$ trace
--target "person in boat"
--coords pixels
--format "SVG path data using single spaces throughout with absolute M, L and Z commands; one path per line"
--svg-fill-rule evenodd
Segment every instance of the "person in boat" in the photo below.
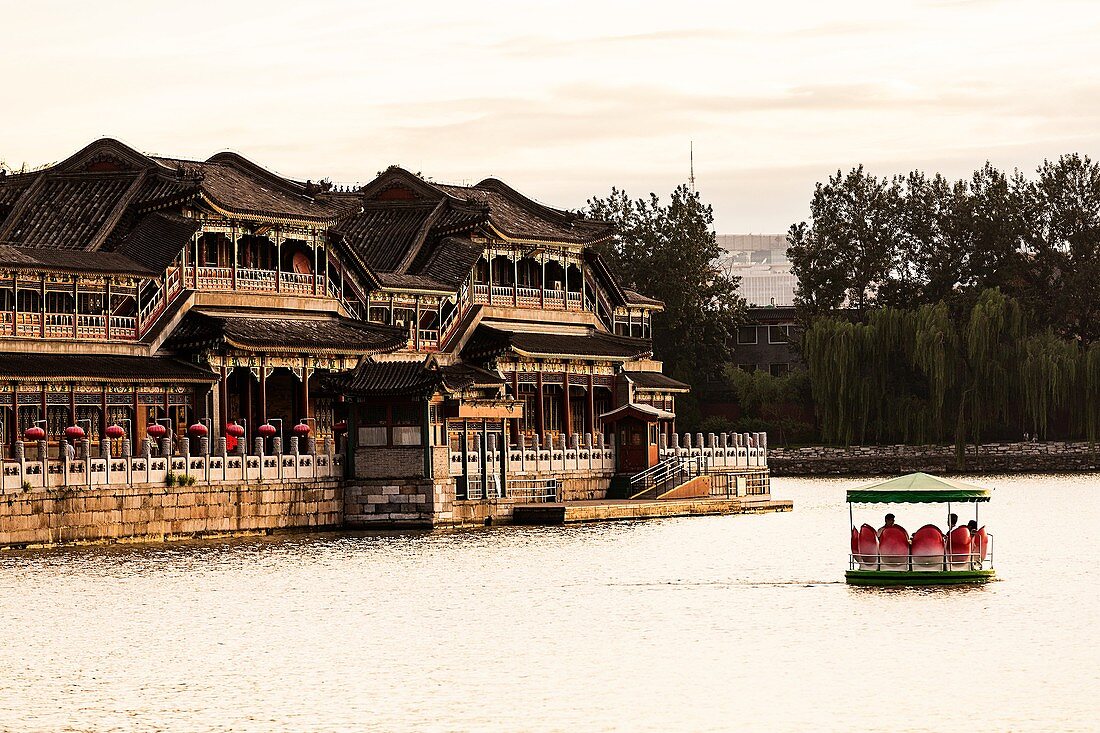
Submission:
M 944 534 L 947 535 L 957 526 L 958 522 L 958 518 L 957 514 L 951 513 L 948 519 L 948 526 Z
M 884 520 L 884 525 L 878 530 L 878 534 L 881 535 L 881 532 L 887 527 L 894 526 L 895 522 L 895 515 L 891 513 L 886 513 Z
M 978 524 L 976 520 L 970 520 L 967 524 L 968 530 L 973 534 L 977 532 L 978 528 Z

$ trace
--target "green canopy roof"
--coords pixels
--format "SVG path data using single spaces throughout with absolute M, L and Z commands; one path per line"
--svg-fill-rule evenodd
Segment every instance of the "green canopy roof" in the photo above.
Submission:
M 992 490 L 919 472 L 909 474 L 878 482 L 847 491 L 847 501 L 851 503 L 933 503 L 990 501 Z

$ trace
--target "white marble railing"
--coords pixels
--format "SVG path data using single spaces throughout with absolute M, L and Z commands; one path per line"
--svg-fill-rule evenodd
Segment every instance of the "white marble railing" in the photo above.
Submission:
M 673 434 L 671 442 L 662 434 L 659 454 L 662 459 L 677 457 L 701 457 L 709 470 L 724 468 L 734 468 L 767 467 L 767 440 L 766 433 L 711 433 L 705 436 L 701 433 L 692 434 L 686 433 L 681 436 Z
M 564 436 L 560 436 L 558 441 L 546 444 L 533 443 L 528 445 L 523 435 L 518 443 L 508 447 L 506 454 L 508 475 L 541 474 L 563 472 L 613 472 L 615 468 L 615 453 L 613 444 L 603 442 L 603 435 L 586 435 L 582 438 L 576 435 L 571 445 L 566 442 Z M 473 475 L 481 473 L 482 454 L 485 454 L 487 473 L 499 475 L 503 459 L 491 436 L 489 450 L 481 451 L 480 436 L 475 436 L 475 445 L 464 454 L 461 450 L 451 450 L 450 475 Z
M 287 453 L 271 455 L 195 455 L 115 457 L 86 457 L 67 460 L 3 460 L 2 492 L 11 493 L 25 490 L 136 485 L 187 485 L 192 483 L 211 484 L 223 483 L 309 481 L 343 476 L 342 457 L 338 454 L 306 454 Z

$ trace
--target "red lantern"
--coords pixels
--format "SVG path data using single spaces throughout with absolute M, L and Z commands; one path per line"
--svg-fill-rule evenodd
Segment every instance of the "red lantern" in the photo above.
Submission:
M 278 432 L 275 426 L 269 423 L 261 424 L 257 429 L 257 433 L 264 437 L 269 437 L 273 436 Z
M 292 429 L 293 433 L 298 436 L 304 436 L 308 435 L 311 431 L 311 427 L 306 423 L 299 423 L 294 425 Z
M 164 425 L 157 423 L 149 425 L 146 432 L 151 436 L 158 439 L 162 437 L 167 433 L 167 429 Z
M 333 427 L 334 431 L 339 432 L 343 432 L 347 431 L 347 424 L 344 420 L 336 423 Z
M 39 441 L 45 439 L 46 433 L 44 429 L 38 426 L 32 426 L 25 431 L 25 437 L 27 441 Z
M 197 423 L 190 426 L 188 430 L 192 437 L 205 437 L 209 432 L 207 426 L 201 423 Z
M 115 439 L 123 438 L 126 434 L 125 430 L 120 425 L 110 425 L 104 430 L 108 438 Z
M 229 436 L 236 438 L 244 437 L 245 431 L 244 427 L 236 423 L 232 423 L 225 427 L 225 433 Z
M 85 437 L 85 432 L 83 428 L 79 426 L 70 426 L 65 429 L 65 434 L 67 438 L 75 440 L 76 439 L 81 439 Z

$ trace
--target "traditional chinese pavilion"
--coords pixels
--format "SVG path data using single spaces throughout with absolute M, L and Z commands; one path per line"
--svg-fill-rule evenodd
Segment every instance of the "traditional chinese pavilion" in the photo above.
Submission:
M 334 438 L 354 459 L 356 474 L 369 478 L 408 471 L 425 478 L 449 468 L 460 453 L 465 466 L 476 446 L 606 446 L 621 408 L 649 423 L 654 436 L 674 430 L 675 397 L 687 387 L 663 374 L 650 346 L 651 320 L 663 304 L 620 286 L 592 247 L 615 236 L 611 225 L 538 203 L 494 178 L 469 186 L 441 185 L 394 166 L 355 191 L 283 178 L 231 152 L 200 161 L 146 155 L 108 138 L 40 170 L 0 176 L 0 415 L 4 442 L 10 446 L 37 423 L 55 446 L 68 426 L 84 425 L 91 441 L 99 441 L 108 425 L 120 425 L 135 444 L 157 422 L 180 434 L 197 421 L 209 425 L 215 439 L 234 423 L 251 439 L 260 425 L 308 425 L 316 438 Z M 372 462 L 355 452 L 390 457 Z

